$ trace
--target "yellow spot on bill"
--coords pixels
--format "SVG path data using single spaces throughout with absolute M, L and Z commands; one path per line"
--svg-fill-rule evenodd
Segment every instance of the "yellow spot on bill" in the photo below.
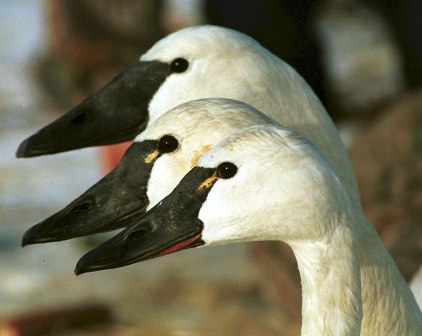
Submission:
M 218 178 L 215 172 L 211 177 L 208 178 L 203 182 L 201 184 L 197 189 L 198 191 L 203 189 L 206 188 L 210 188 L 213 184 Z
M 193 154 L 193 158 L 191 160 L 191 168 L 193 168 L 196 164 L 200 157 L 205 153 L 212 148 L 213 145 L 209 144 L 208 145 L 202 146 L 199 150 L 195 150 Z
M 155 151 L 151 153 L 145 158 L 144 162 L 147 164 L 151 163 L 158 157 L 159 153 L 158 149 L 157 151 L 156 149 Z

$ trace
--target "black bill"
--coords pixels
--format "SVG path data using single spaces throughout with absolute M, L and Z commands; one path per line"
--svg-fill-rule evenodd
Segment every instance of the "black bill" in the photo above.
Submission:
M 87 99 L 55 121 L 40 130 L 22 142 L 19 147 L 16 154 L 17 157 L 31 157 L 62 152 L 86 147 L 112 144 L 131 140 L 145 129 L 148 118 L 148 106 L 152 97 L 171 72 L 168 64 L 156 61 L 149 62 L 139 62 L 130 66 L 101 89 L 87 98 Z
M 211 188 L 217 179 L 215 169 L 209 168 L 195 167 L 185 176 L 174 191 L 144 215 L 140 216 L 127 228 L 95 249 L 89 252 L 80 259 L 74 272 L 78 275 L 83 273 L 120 267 L 141 261 L 161 256 L 184 249 L 200 246 L 204 244 L 201 238 L 203 224 L 198 217 L 199 212 L 208 195 Z
M 154 140 L 148 140 L 141 142 L 136 142 L 131 145 L 116 168 L 92 187 L 62 210 L 26 231 L 22 240 L 22 245 L 59 241 L 118 229 L 124 227 L 138 215 L 144 212 L 149 202 L 147 194 L 147 185 L 154 162 L 160 155 L 156 148 L 158 141 Z

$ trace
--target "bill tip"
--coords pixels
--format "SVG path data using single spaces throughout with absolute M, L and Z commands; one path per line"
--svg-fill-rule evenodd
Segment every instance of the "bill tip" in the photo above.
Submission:
M 33 238 L 32 240 L 29 233 L 28 232 L 30 231 L 27 231 L 23 236 L 21 242 L 21 247 L 24 247 L 28 245 L 34 244 Z
M 77 266 L 76 266 L 74 270 L 74 274 L 77 276 L 78 276 L 84 273 L 82 269 Z
M 29 139 L 25 139 L 19 146 L 15 154 L 17 158 L 23 158 L 27 156 L 27 147 Z

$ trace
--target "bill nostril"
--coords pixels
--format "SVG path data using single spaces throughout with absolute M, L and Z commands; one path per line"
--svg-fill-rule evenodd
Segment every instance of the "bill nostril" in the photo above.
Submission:
M 82 212 L 88 210 L 91 206 L 91 202 L 88 201 L 77 205 L 71 209 L 71 212 Z
M 145 228 L 141 228 L 128 234 L 125 238 L 125 240 L 134 241 L 141 240 L 148 232 L 149 231 Z
M 83 123 L 87 121 L 88 117 L 86 113 L 84 112 L 71 119 L 72 126 L 73 125 L 78 125 Z

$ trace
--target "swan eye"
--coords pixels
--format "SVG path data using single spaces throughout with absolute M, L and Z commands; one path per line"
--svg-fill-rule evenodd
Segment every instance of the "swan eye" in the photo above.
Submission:
M 232 177 L 236 174 L 238 169 L 237 166 L 230 162 L 222 162 L 217 168 L 217 176 L 220 178 L 224 179 L 228 179 Z
M 177 139 L 174 137 L 170 135 L 165 135 L 159 140 L 158 145 L 158 151 L 161 153 L 170 153 L 174 151 L 178 148 L 179 144 Z
M 175 58 L 170 65 L 170 67 L 171 71 L 177 73 L 181 73 L 187 70 L 189 66 L 189 62 L 186 59 L 182 58 Z

